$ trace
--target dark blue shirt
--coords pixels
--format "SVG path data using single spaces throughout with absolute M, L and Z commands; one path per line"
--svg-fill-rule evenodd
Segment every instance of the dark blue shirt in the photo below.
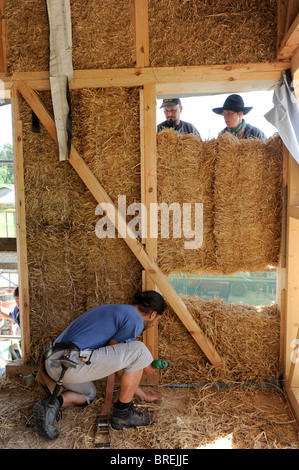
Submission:
M 260 139 L 264 141 L 266 140 L 266 137 L 264 133 L 259 129 L 249 124 L 246 124 L 244 131 L 243 139 L 247 139 L 251 138 Z M 220 132 L 222 133 L 229 132 L 227 127 Z
M 160 132 L 164 128 L 168 129 L 172 128 L 179 133 L 185 134 L 189 134 L 192 133 L 198 135 L 199 135 L 199 133 L 193 124 L 184 121 L 180 121 L 178 125 L 173 125 L 175 126 L 170 125 L 167 120 L 158 125 L 157 128 L 157 132 Z
M 97 349 L 106 345 L 111 338 L 119 342 L 129 342 L 135 340 L 142 332 L 144 327 L 143 318 L 133 305 L 114 305 L 108 304 L 96 307 L 86 312 L 73 321 L 53 343 L 66 342 L 72 342 L 77 345 L 80 349 Z

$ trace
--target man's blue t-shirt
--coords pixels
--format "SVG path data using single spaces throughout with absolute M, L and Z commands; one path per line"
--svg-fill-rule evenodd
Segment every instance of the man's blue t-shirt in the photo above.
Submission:
M 143 318 L 133 305 L 114 305 L 108 304 L 96 307 L 86 312 L 73 321 L 53 343 L 66 342 L 73 342 L 81 349 L 97 349 L 106 345 L 111 338 L 119 342 L 129 342 L 135 340 L 142 332 L 144 327 Z

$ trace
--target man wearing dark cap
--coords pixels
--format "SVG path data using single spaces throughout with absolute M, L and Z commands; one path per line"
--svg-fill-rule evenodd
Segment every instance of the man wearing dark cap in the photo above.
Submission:
M 219 115 L 223 115 L 225 122 L 227 127 L 221 131 L 220 135 L 226 132 L 229 132 L 237 137 L 241 139 L 247 139 L 252 138 L 257 139 L 266 140 L 266 137 L 264 133 L 256 127 L 246 123 L 242 116 L 245 115 L 251 111 L 253 107 L 245 107 L 244 102 L 241 96 L 236 94 L 231 94 L 225 101 L 223 107 L 213 109 L 213 113 L 214 112 Z
M 160 108 L 164 108 L 164 113 L 167 120 L 161 123 L 157 126 L 157 133 L 164 129 L 172 128 L 179 133 L 186 134 L 195 134 L 199 136 L 199 133 L 195 127 L 190 123 L 180 120 L 180 115 L 182 111 L 183 107 L 179 98 L 171 98 L 167 99 L 164 99 Z

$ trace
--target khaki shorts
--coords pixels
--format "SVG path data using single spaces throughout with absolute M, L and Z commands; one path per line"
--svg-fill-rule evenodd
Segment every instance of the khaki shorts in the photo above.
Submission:
M 63 387 L 67 390 L 78 392 L 84 396 L 88 404 L 96 397 L 96 389 L 93 381 L 98 380 L 118 371 L 122 370 L 125 372 L 134 372 L 144 368 L 151 364 L 153 358 L 147 347 L 140 340 L 127 343 L 119 343 L 94 350 L 72 351 L 70 355 L 70 359 L 78 364 L 76 368 L 68 368 L 65 373 L 63 381 Z M 54 360 L 62 357 L 65 351 L 58 351 L 50 356 L 45 362 L 45 367 L 48 374 L 53 380 L 57 381 L 61 372 L 61 366 Z M 87 356 L 90 360 L 90 365 L 80 359 L 79 356 Z

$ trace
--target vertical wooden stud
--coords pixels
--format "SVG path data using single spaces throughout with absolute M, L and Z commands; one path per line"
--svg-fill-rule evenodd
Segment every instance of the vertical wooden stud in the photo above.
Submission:
M 21 335 L 22 339 L 21 343 L 22 349 L 22 355 L 23 361 L 26 361 L 30 348 L 30 333 L 29 310 L 29 289 L 28 276 L 27 253 L 26 230 L 25 201 L 24 181 L 23 150 L 22 125 L 19 114 L 19 100 L 18 91 L 13 88 L 11 97 L 12 103 L 14 155 L 14 171 L 16 211 L 17 252 L 18 260 L 19 297 L 20 301 Z
M 133 28 L 133 38 L 135 49 L 133 52 L 133 56 L 137 67 L 149 67 L 149 40 L 148 17 L 148 0 L 131 0 L 131 13 Z
M 145 207 L 146 215 L 146 224 L 144 224 L 146 232 L 146 236 L 143 240 L 146 251 L 151 261 L 156 261 L 157 257 L 157 238 L 150 238 L 150 205 L 157 202 L 157 173 L 156 150 L 156 87 L 151 85 L 146 85 L 141 93 L 141 145 L 141 176 L 142 196 L 141 201 Z M 157 325 L 144 332 L 143 340 L 151 352 L 154 358 L 158 358 L 158 328 Z M 156 287 L 153 281 L 147 273 L 144 273 L 143 286 L 143 290 L 155 290 Z M 159 376 L 158 371 L 149 378 L 151 384 L 158 384 Z

